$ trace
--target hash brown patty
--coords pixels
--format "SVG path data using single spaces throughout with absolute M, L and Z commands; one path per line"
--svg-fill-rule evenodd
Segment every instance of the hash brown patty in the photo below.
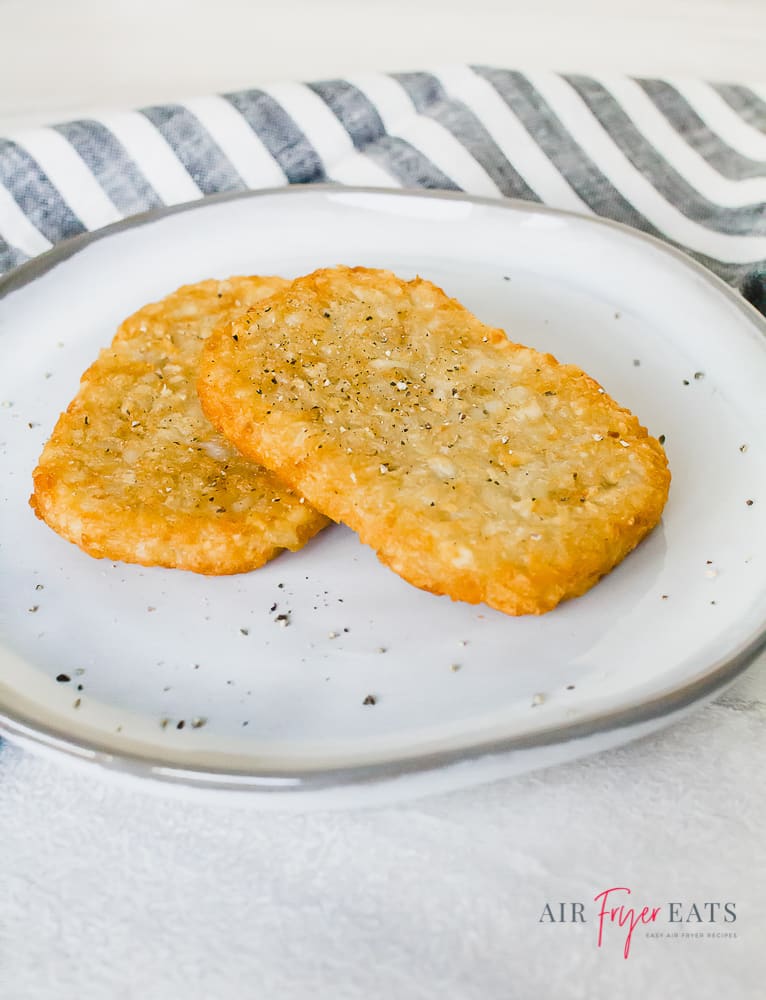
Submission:
M 397 573 L 420 588 L 515 615 L 546 612 L 565 599 L 584 593 L 626 556 L 659 521 L 671 482 L 664 451 L 636 419 L 579 368 L 510 341 L 502 330 L 489 327 L 427 280 L 404 281 L 387 271 L 339 267 L 308 274 L 220 326 L 205 345 L 198 388 L 208 418 L 246 455 L 271 469 L 329 517 L 347 524 Z
M 270 472 L 243 457 L 203 416 L 196 390 L 199 357 L 204 343 L 217 323 L 227 320 L 288 284 L 275 277 L 236 277 L 225 281 L 211 280 L 183 287 L 160 301 L 143 307 L 121 325 L 112 343 L 83 375 L 78 393 L 59 419 L 34 472 L 33 510 L 54 530 L 95 557 L 191 570 L 206 574 L 228 574 L 256 569 L 284 549 L 298 549 L 328 522 Z

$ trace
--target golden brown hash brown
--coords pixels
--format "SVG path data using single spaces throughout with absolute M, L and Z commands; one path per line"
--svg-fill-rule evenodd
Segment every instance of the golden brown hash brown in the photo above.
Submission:
M 58 422 L 35 471 L 31 506 L 55 531 L 95 556 L 219 575 L 256 569 L 284 549 L 298 549 L 326 523 L 325 519 L 268 471 L 244 458 L 213 428 L 202 412 L 196 390 L 200 351 L 215 325 L 287 285 L 282 278 L 238 277 L 226 281 L 210 280 L 181 288 L 161 301 L 144 307 L 124 322 L 110 345 L 83 375 L 78 393 Z
M 401 281 L 391 272 L 339 267 L 309 274 L 218 328 L 203 352 L 199 390 L 206 414 L 243 453 L 267 466 L 329 516 L 354 528 L 387 565 L 416 586 L 473 603 L 482 602 L 510 614 L 541 613 L 585 591 L 629 553 L 659 520 L 671 481 L 664 451 L 635 418 L 580 369 L 509 341 L 502 330 L 489 328 L 428 280 Z

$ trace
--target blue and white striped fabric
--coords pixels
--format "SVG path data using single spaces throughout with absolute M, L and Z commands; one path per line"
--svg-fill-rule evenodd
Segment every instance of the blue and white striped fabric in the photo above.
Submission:
M 483 67 L 453 66 L 440 71 L 366 76 L 308 84 L 289 83 L 130 111 L 110 111 L 84 120 L 29 130 L 0 140 L 0 272 L 8 270 L 66 238 L 152 208 L 191 201 L 213 193 L 320 181 L 365 186 L 442 188 L 491 197 L 515 197 L 615 219 L 665 239 L 695 256 L 766 311 L 766 87 L 711 84 L 694 81 L 592 77 L 521 72 Z

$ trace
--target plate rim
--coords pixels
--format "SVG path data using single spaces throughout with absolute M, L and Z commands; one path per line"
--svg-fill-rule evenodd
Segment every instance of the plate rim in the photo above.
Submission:
M 733 651 L 713 662 L 701 677 L 680 684 L 666 692 L 618 709 L 527 735 L 507 735 L 459 748 L 433 751 L 364 764 L 293 771 L 170 763 L 154 756 L 119 749 L 9 710 L 0 702 L 0 736 L 26 747 L 48 750 L 128 775 L 204 789 L 281 794 L 383 784 L 407 775 L 423 775 L 460 763 L 478 762 L 486 758 L 509 757 L 518 751 L 547 747 L 652 723 L 658 727 L 695 703 L 709 699 L 733 681 L 766 647 L 766 612 L 761 621 Z M 475 196 L 458 191 L 410 188 L 388 188 L 321 183 L 295 185 L 222 193 L 171 206 L 156 208 L 65 240 L 0 277 L 0 299 L 42 277 L 54 267 L 100 239 L 191 210 L 237 200 L 317 194 L 376 195 L 404 199 L 413 198 L 455 201 L 505 210 L 565 218 L 615 230 L 677 260 L 734 305 L 766 340 L 766 319 L 728 284 L 684 251 L 649 234 L 613 220 L 518 199 Z

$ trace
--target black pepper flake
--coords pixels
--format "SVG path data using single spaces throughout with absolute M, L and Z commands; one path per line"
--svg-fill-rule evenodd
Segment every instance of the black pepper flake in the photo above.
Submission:
M 35 585 L 35 589 L 36 591 L 40 591 L 44 589 L 44 585 L 40 584 Z
M 574 684 L 570 684 L 566 686 L 566 690 L 573 690 L 575 689 L 575 685 Z
M 632 361 L 634 367 L 638 367 L 642 364 L 641 363 L 640 359 L 633 359 L 633 363 Z
M 685 386 L 691 385 L 690 384 L 689 380 L 685 379 L 684 379 L 682 384 Z
M 236 341 L 239 339 L 237 334 L 233 334 L 232 337 L 233 340 Z
M 240 628 L 239 630 L 241 634 L 245 636 L 249 635 L 249 629 L 244 628 Z
M 34 605 L 30 607 L 29 606 L 28 610 L 30 613 L 34 613 L 38 611 L 39 609 L 39 605 Z
M 81 683 L 76 686 L 76 690 L 81 691 L 83 691 L 83 686 Z
M 283 627 L 289 626 L 290 622 L 290 617 L 288 613 L 282 613 L 275 617 L 274 621 L 279 624 Z
M 664 444 L 666 440 L 666 435 L 664 434 L 660 434 L 658 440 L 661 445 L 665 445 Z
M 369 694 L 363 699 L 363 705 L 374 705 L 377 703 L 377 699 L 375 695 Z
M 272 613 L 276 611 L 278 607 L 277 602 L 274 602 L 270 608 L 269 610 L 271 614 Z
M 185 726 L 185 720 L 179 720 L 177 724 L 176 725 L 176 729 L 178 730 L 182 730 Z
M 754 502 L 752 499 L 747 499 L 745 502 L 747 506 L 753 506 Z
M 660 596 L 662 600 L 667 600 L 669 596 L 670 595 L 664 594 Z
M 694 379 L 697 380 L 703 379 L 705 377 L 705 373 L 701 371 L 698 371 L 694 373 Z
M 745 453 L 747 450 L 747 444 L 743 444 L 739 446 L 739 449 L 740 453 Z
M 56 681 L 60 683 L 68 683 L 71 681 L 71 677 L 65 673 L 61 673 L 56 676 Z

